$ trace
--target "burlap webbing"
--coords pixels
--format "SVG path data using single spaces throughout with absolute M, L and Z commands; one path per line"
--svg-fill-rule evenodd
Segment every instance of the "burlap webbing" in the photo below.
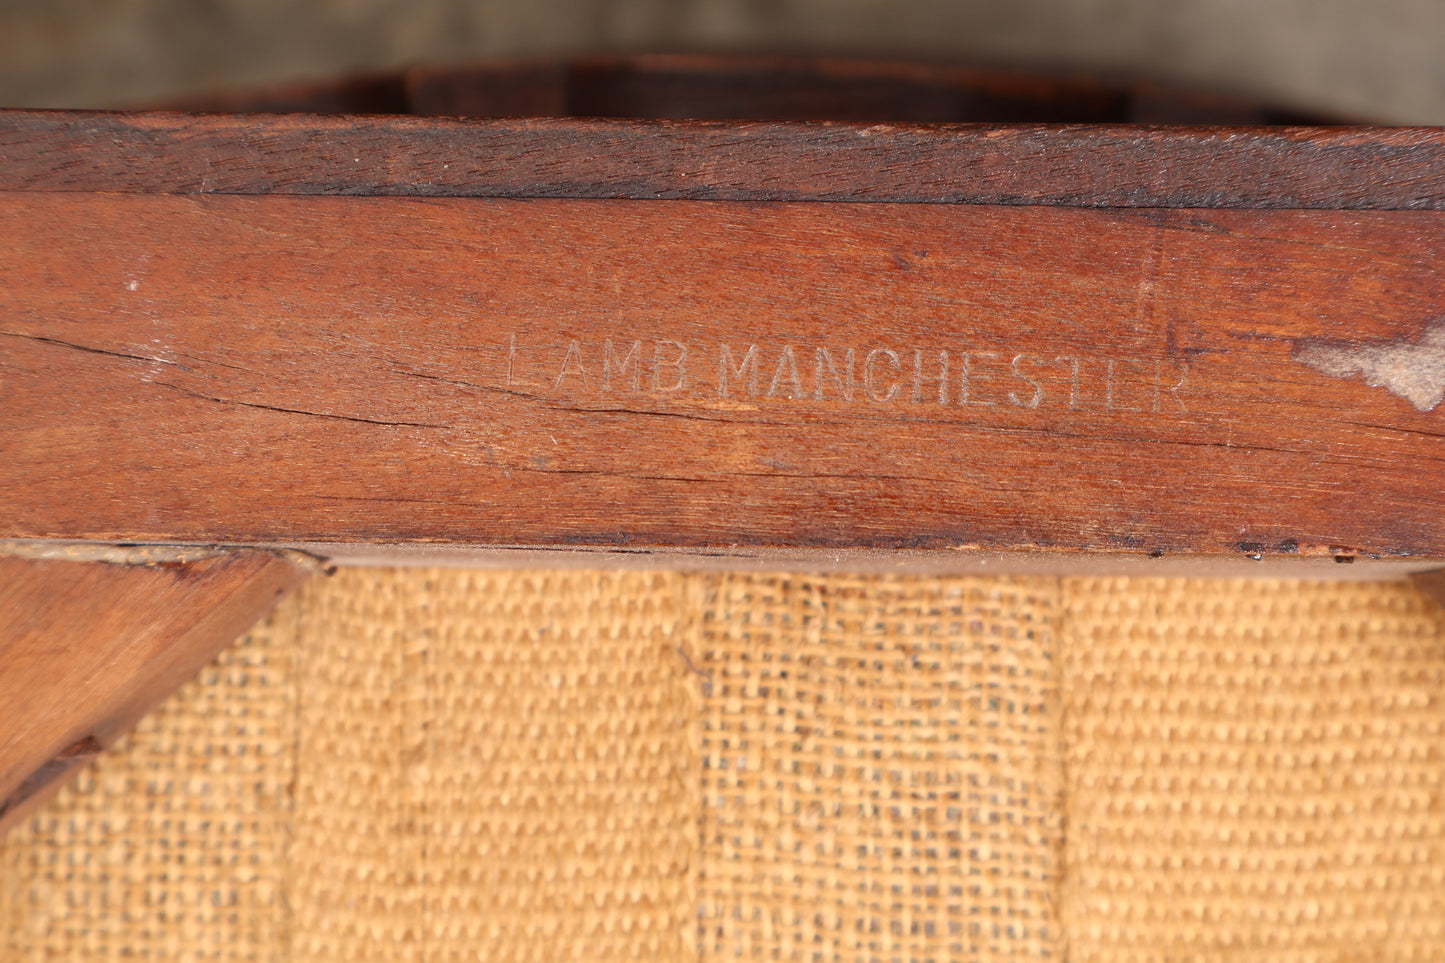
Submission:
M 1070 612 L 1065 659 L 1064 740 L 1067 773 L 1068 871 L 1063 907 L 1072 961 L 1219 960 L 1445 960 L 1445 617 L 1420 594 L 1406 585 L 1118 580 L 1067 583 Z
M 712 689 L 702 708 L 701 948 L 708 959 L 867 960 L 1015 959 L 1047 955 L 1058 939 L 1055 893 L 1062 839 L 1057 728 L 1056 597 L 1054 586 L 998 582 L 783 577 L 709 579 L 702 650 Z
M 1445 952 L 1445 620 L 1409 587 L 1254 582 L 975 580 L 358 570 L 312 583 L 0 846 L 0 960 L 909 959 L 1236 960 L 1435 959 Z

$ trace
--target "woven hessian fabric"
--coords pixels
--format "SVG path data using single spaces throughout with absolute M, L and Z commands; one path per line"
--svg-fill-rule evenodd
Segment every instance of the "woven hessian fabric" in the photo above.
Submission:
M 1069 868 L 1064 907 L 1072 961 L 1219 960 L 1445 960 L 1445 618 L 1424 596 L 1405 585 L 1120 580 L 1069 583 L 1070 624 L 1064 699 Z
M 1013 580 L 531 572 L 350 570 L 312 582 L 0 845 L 0 959 L 7 960 L 924 960 L 1267 960 L 1440 959 L 1445 939 L 1445 618 L 1410 586 L 1268 582 Z
M 711 689 L 702 711 L 702 955 L 718 959 L 859 960 L 1015 959 L 1045 957 L 1058 945 L 1056 886 L 1061 856 L 1055 611 L 1056 591 L 992 581 L 909 581 L 798 577 L 718 579 L 707 583 L 702 651 Z

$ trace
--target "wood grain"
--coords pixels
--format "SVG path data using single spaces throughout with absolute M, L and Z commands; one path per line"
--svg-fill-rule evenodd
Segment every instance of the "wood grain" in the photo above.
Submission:
M 1133 126 L 818 124 L 540 119 L 480 121 L 435 118 L 262 115 L 113 114 L 0 111 L 0 191 L 60 191 L 189 194 L 323 195 L 870 202 L 1069 206 L 1106 208 L 1445 209 L 1445 132 L 1432 128 L 1156 128 Z
M 280 597 L 306 577 L 310 569 L 284 557 L 264 552 L 221 553 L 197 560 L 143 566 L 0 556 L 0 743 L 0 834 L 27 816 L 70 775 L 118 738 L 273 606 Z
M 954 204 L 849 204 L 375 197 L 185 196 L 11 191 L 0 198 L 0 371 L 0 489 L 8 493 L 0 537 L 142 541 L 398 543 L 652 549 L 1015 549 L 1174 555 L 1445 557 L 1443 408 L 1362 372 L 1323 371 L 1311 352 L 1414 358 L 1430 376 L 1442 312 L 1445 215 L 1434 211 L 1138 210 Z

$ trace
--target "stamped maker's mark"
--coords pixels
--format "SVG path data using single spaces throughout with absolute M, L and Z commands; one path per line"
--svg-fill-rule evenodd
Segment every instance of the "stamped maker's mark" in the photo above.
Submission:
M 1335 341 L 1320 339 L 1305 339 L 1296 344 L 1294 358 L 1327 375 L 1343 378 L 1361 377 L 1370 386 L 1384 388 L 1405 399 L 1422 412 L 1431 411 L 1445 401 L 1445 319 L 1438 319 L 1425 328 L 1418 340 Z
M 726 343 L 628 337 L 595 341 L 570 339 L 564 344 L 525 344 L 513 334 L 505 347 L 504 381 L 507 389 L 528 388 L 551 394 L 647 394 L 660 398 L 724 402 L 821 402 L 866 405 L 927 404 L 948 407 L 1088 410 L 1185 414 L 1188 366 L 1168 359 L 1123 359 L 1075 354 L 1030 353 L 1003 349 L 985 350 L 962 346 L 870 345 L 855 346 L 790 343 Z

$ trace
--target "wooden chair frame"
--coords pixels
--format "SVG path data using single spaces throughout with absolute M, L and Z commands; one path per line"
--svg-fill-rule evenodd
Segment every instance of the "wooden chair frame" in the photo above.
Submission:
M 619 58 L 453 72 L 420 71 L 226 102 L 230 114 L 0 112 L 0 538 L 0 653 L 0 828 L 15 820 L 325 559 L 838 567 L 909 571 L 1194 573 L 1386 578 L 1438 569 L 1445 554 L 1445 279 L 1445 132 L 1364 127 L 1138 126 L 1164 112 L 1158 92 L 965 71 L 797 62 Z M 829 121 L 515 119 L 233 112 L 306 106 L 479 114 L 755 113 L 782 89 L 793 113 Z M 1051 103 L 1076 123 L 937 123 Z M 1279 119 L 1232 105 L 1186 101 L 1184 118 Z M 909 123 L 867 121 L 891 103 Z

